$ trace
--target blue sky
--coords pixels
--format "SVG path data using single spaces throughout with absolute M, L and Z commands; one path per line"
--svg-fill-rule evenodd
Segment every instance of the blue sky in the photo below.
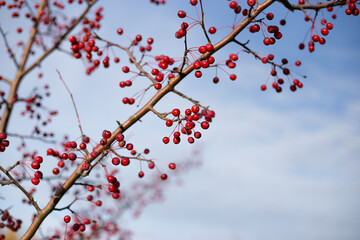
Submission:
M 241 54 L 237 67 L 234 71 L 239 77 L 232 83 L 225 74 L 220 74 L 220 84 L 212 84 L 213 70 L 200 79 L 190 77 L 178 86 L 180 90 L 216 110 L 216 118 L 198 143 L 191 145 L 183 143 L 178 146 L 164 146 L 160 140 L 170 132 L 160 120 L 152 116 L 145 116 L 143 122 L 135 125 L 128 133 L 137 145 L 147 147 L 151 142 L 152 156 L 171 162 L 187 157 L 193 148 L 201 148 L 203 162 L 202 166 L 185 175 L 182 186 L 174 186 L 167 190 L 165 202 L 147 207 L 139 219 L 134 220 L 127 216 L 123 225 L 134 230 L 134 240 L 163 239 L 231 239 L 256 240 L 265 239 L 354 240 L 360 238 L 360 190 L 360 102 L 359 37 L 359 17 L 345 16 L 344 9 L 340 9 L 325 46 L 317 46 L 314 54 L 298 50 L 297 46 L 304 38 L 309 26 L 303 22 L 301 13 L 288 14 L 286 27 L 281 27 L 284 37 L 272 47 L 261 46 L 262 37 L 244 32 L 238 39 L 245 42 L 251 36 L 250 46 L 263 54 L 274 53 L 276 60 L 286 56 L 290 61 L 301 60 L 303 65 L 296 70 L 306 75 L 303 88 L 293 93 L 285 87 L 283 93 L 277 94 L 269 88 L 265 93 L 259 90 L 270 72 L 270 67 L 254 60 L 252 56 Z M 55 69 L 59 69 L 74 95 L 84 130 L 92 136 L 99 136 L 103 129 L 115 129 L 117 120 L 124 121 L 134 109 L 118 104 L 126 90 L 117 88 L 118 81 L 128 77 L 121 74 L 120 65 L 111 67 L 109 71 L 97 71 L 90 78 L 85 76 L 81 63 L 58 53 L 47 60 L 42 71 L 51 79 L 51 88 L 56 90 L 48 103 L 59 106 L 60 115 L 53 124 L 62 124 L 62 129 L 71 129 L 71 137 L 77 137 L 79 133 L 70 100 L 57 77 Z M 153 54 L 167 53 L 171 56 L 182 56 L 183 42 L 173 37 L 182 21 L 175 16 L 179 9 L 187 10 L 188 16 L 195 16 L 196 12 L 186 2 L 170 1 L 164 6 L 156 7 L 145 1 L 132 3 L 104 1 L 104 28 L 99 32 L 103 36 L 116 37 L 115 30 L 121 26 L 130 37 L 140 33 L 145 37 L 152 36 L 155 40 Z M 205 18 L 207 26 L 221 27 L 232 23 L 233 16 L 226 6 L 228 2 L 216 3 L 210 1 L 204 5 L 206 12 Z M 176 106 L 186 106 L 186 102 L 174 96 L 168 96 L 156 108 L 166 111 Z M 241 50 L 235 45 L 231 45 L 214 55 L 216 59 L 226 59 L 229 53 Z M 198 46 L 205 41 L 197 31 L 189 32 L 191 45 Z M 287 13 L 279 11 L 275 5 L 275 23 Z M 110 103 L 103 104 L 99 99 L 107 99 L 111 94 L 115 99 Z M 7 71 L 7 62 L 0 66 L 0 74 Z M 23 120 L 14 120 L 12 128 L 20 125 Z M 136 175 L 138 170 L 134 169 L 126 174 Z M 219 32 L 219 37 L 230 30 L 225 29 Z M 24 82 L 24 92 L 29 83 Z M 12 193 L 15 199 L 18 193 Z

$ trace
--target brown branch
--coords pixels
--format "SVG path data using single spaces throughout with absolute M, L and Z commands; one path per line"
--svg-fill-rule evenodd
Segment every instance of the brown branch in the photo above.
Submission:
M 1 75 L 0 81 L 3 81 L 11 85 L 12 82 L 8 79 L 2 76 Z
M 173 90 L 175 86 L 181 82 L 183 78 L 190 74 L 194 69 L 193 65 L 189 65 L 177 76 L 169 80 L 168 84 L 161 89 L 157 91 L 155 95 L 140 109 L 138 111 L 122 124 L 122 129 L 120 126 L 116 129 L 114 131 L 105 146 L 99 146 L 93 150 L 98 153 L 101 153 L 106 151 L 116 139 L 117 134 L 121 133 L 127 130 L 149 112 L 151 108 L 157 104 L 163 97 Z M 30 239 L 35 233 L 46 217 L 52 212 L 56 205 L 70 188 L 71 188 L 78 178 L 80 178 L 83 172 L 80 164 L 53 197 L 49 201 L 42 211 L 36 215 L 27 231 L 22 237 L 21 239 Z M 211 53 L 205 53 L 202 57 L 205 59 L 209 57 L 212 53 L 216 52 L 233 40 L 237 35 L 251 23 L 251 19 L 246 18 L 229 34 L 216 44 L 214 46 L 214 51 Z M 265 9 L 275 2 L 275 0 L 266 0 L 261 4 L 259 4 L 255 10 L 251 13 L 251 17 L 254 18 L 260 14 Z M 89 155 L 83 160 L 90 163 L 96 159 Z
M 256 59 L 261 61 L 261 57 L 259 57 L 259 55 L 253 51 L 248 47 L 246 46 L 248 43 L 249 42 L 245 43 L 246 44 L 240 42 L 235 39 L 233 39 L 234 42 L 239 45 L 243 47 L 244 48 L 246 53 L 252 54 L 255 58 Z M 268 61 L 267 64 L 271 64 L 274 68 L 275 69 L 277 67 L 281 69 L 282 70 L 286 69 L 281 65 L 275 63 L 271 61 Z M 302 77 L 305 78 L 306 78 L 306 76 L 298 74 Z
M 8 108 L 4 112 L 1 119 L 0 126 L 0 132 L 6 132 L 7 127 L 10 116 L 12 111 L 13 101 L 18 89 L 20 83 L 26 74 L 28 73 L 41 63 L 45 58 L 55 50 L 56 50 L 61 43 L 70 32 L 79 24 L 90 9 L 98 0 L 94 0 L 90 2 L 86 8 L 82 13 L 78 19 L 74 21 L 64 34 L 60 36 L 53 46 L 40 57 L 30 66 L 25 70 L 25 65 L 28 59 L 29 53 L 33 44 L 35 36 L 38 30 L 38 25 L 40 21 L 40 17 L 43 9 L 47 1 L 46 0 L 42 0 L 36 14 L 36 18 L 37 20 L 34 25 L 31 31 L 29 40 L 24 49 L 24 53 L 23 55 L 15 77 L 12 83 L 10 91 L 8 98 Z
M 109 41 L 102 38 L 95 33 L 94 33 L 96 38 L 100 40 L 101 41 L 106 42 L 108 45 L 117 47 L 125 51 L 128 55 L 131 61 L 132 62 L 134 63 L 136 67 L 140 72 L 140 74 L 142 74 L 151 80 L 153 84 L 155 84 L 157 83 L 155 79 L 147 72 L 146 72 L 140 64 L 140 62 L 137 62 L 131 51 L 127 48 L 115 43 Z M 131 48 L 131 45 L 130 46 Z
M 186 99 L 193 103 L 194 104 L 199 106 L 204 109 L 209 110 L 209 107 L 206 107 L 200 104 L 199 101 L 197 101 L 189 97 L 178 91 L 174 89 L 171 91 L 173 92 L 181 97 Z
M 26 196 L 29 199 L 29 203 L 33 205 L 37 212 L 39 214 L 41 210 L 37 203 L 38 202 L 35 202 L 33 197 L 25 190 L 17 180 L 13 178 L 11 174 L 10 174 L 8 170 L 6 170 L 1 166 L 0 165 L 0 170 L 11 180 L 6 184 L 4 185 L 12 184 L 16 185 Z M 11 168 L 10 169 L 11 171 Z
M 203 30 L 204 34 L 210 44 L 211 42 L 211 41 L 209 37 L 205 28 L 204 17 L 204 12 L 202 2 L 202 0 L 200 0 L 199 3 L 200 3 L 201 13 L 201 19 L 202 17 L 200 24 Z

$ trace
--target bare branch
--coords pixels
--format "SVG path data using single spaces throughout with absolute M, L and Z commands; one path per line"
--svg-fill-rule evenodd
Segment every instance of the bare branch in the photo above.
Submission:
M 174 89 L 171 91 L 173 92 L 181 97 L 186 99 L 193 103 L 194 104 L 199 106 L 204 109 L 209 110 L 209 107 L 206 107 L 200 104 L 199 101 L 197 101 L 189 97 L 178 91 Z
M 9 52 L 9 53 L 11 57 L 10 57 L 13 61 L 16 67 L 19 68 L 19 63 L 18 63 L 14 54 L 12 51 L 10 46 L 7 40 L 6 35 L 0 25 L 0 32 L 4 40 L 5 44 L 6 47 Z
M 78 125 L 81 133 L 81 138 L 83 142 L 84 140 L 84 136 L 80 121 L 79 115 L 77 109 L 73 96 L 70 90 L 63 79 L 59 71 L 57 69 L 56 71 L 58 72 L 60 79 L 64 85 L 70 96 L 73 104 L 76 115 L 78 121 Z
M 21 138 L 22 139 L 28 139 L 41 141 L 45 143 L 54 144 L 57 142 L 54 140 L 47 140 L 41 137 L 38 137 L 30 135 L 23 135 L 15 133 L 8 133 L 7 132 L 8 136 Z
M 41 211 L 40 207 L 38 206 L 37 202 L 35 202 L 33 197 L 24 189 L 18 181 L 14 179 L 10 173 L 1 166 L 0 165 L 0 170 L 11 180 L 5 184 L 4 185 L 13 184 L 17 186 L 26 196 L 29 200 L 30 204 L 32 204 L 39 214 Z M 1 184 L 3 185 L 3 183 Z

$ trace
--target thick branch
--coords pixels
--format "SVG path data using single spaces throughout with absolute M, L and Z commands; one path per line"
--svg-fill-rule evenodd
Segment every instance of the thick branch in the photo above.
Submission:
M 169 80 L 168 84 L 157 92 L 147 103 L 126 121 L 122 124 L 122 128 L 118 127 L 112 134 L 112 136 L 108 139 L 108 143 L 104 146 L 99 146 L 93 150 L 99 154 L 106 151 L 116 139 L 116 135 L 125 131 L 138 121 L 152 109 L 164 96 L 173 91 L 174 87 L 181 82 L 183 78 L 190 74 L 194 69 L 193 65 L 190 65 L 175 77 Z M 33 236 L 40 225 L 50 212 L 54 209 L 56 205 L 65 194 L 81 176 L 84 171 L 82 170 L 81 165 L 83 164 L 80 164 L 68 179 L 43 209 L 33 220 L 33 222 L 21 239 L 29 239 Z M 219 50 L 230 42 L 244 29 L 251 23 L 251 19 L 246 18 L 228 35 L 214 46 L 214 51 L 211 53 L 207 53 L 202 56 L 202 59 L 206 59 L 213 53 Z M 251 14 L 251 18 L 255 18 L 257 16 L 265 9 L 271 5 L 276 0 L 267 0 L 258 6 Z M 90 163 L 96 159 L 89 155 L 83 160 Z

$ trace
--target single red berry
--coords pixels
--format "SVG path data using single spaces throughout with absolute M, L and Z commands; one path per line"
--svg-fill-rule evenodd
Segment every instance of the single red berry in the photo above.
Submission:
M 121 159 L 121 165 L 126 166 L 128 166 L 130 164 L 130 160 L 127 158 L 125 157 Z
M 149 162 L 148 165 L 149 169 L 153 169 L 155 166 L 154 162 Z
M 207 45 L 206 43 L 206 47 L 205 45 L 207 51 L 209 52 L 213 51 L 213 45 L 209 43 Z
M 161 177 L 162 180 L 166 180 L 167 178 L 167 174 L 162 174 Z
M 200 46 L 198 49 L 199 52 L 203 54 L 207 52 L 207 50 L 206 46 Z
M 54 168 L 53 171 L 52 171 L 54 175 L 58 175 L 60 172 L 59 168 Z
M 254 0 L 247 0 L 247 4 L 251 7 L 253 7 L 256 3 L 256 1 Z
M 200 70 L 196 70 L 198 71 L 195 71 L 195 77 L 200 78 L 202 77 L 202 72 Z
M 32 178 L 31 181 L 33 185 L 38 185 L 40 181 L 38 178 Z
M 84 162 L 82 165 L 82 169 L 86 171 L 87 170 L 89 170 L 90 166 L 91 165 L 87 162 Z
M 37 171 L 34 173 L 34 177 L 38 179 L 42 179 L 43 177 L 43 173 L 41 171 Z
M 229 3 L 229 7 L 232 9 L 235 9 L 238 5 L 236 1 L 233 1 Z
M 70 35 L 69 40 L 71 43 L 76 43 L 77 41 L 76 37 L 75 36 L 71 36 Z
M 235 74 L 231 74 L 229 78 L 231 78 L 229 79 L 233 81 L 236 80 L 237 76 Z
M 265 84 L 262 84 L 264 85 L 260 85 L 262 86 L 260 87 L 262 91 L 265 91 L 267 88 Z
M 64 221 L 65 223 L 69 223 L 71 221 L 71 217 L 69 215 L 65 215 L 67 216 L 64 216 Z
M 103 201 L 99 200 L 95 202 L 96 206 L 99 206 L 99 208 L 102 204 L 102 202 Z
M 136 41 L 139 42 L 142 40 L 142 36 L 141 35 L 137 35 L 135 38 Z
M 141 170 L 138 174 L 139 178 L 143 178 L 144 176 L 144 172 L 142 171 Z
M 178 17 L 181 18 L 185 18 L 186 16 L 186 12 L 182 10 L 178 11 Z
M 117 134 L 116 139 L 119 143 L 120 142 L 124 140 L 124 137 L 122 133 L 118 133 L 120 134 Z
M 167 120 L 166 122 L 166 126 L 169 127 L 171 127 L 173 125 L 173 121 L 171 120 Z
M 199 106 L 195 105 L 193 105 L 191 109 L 192 112 L 194 113 L 198 113 L 200 109 Z
M 207 121 L 203 121 L 201 124 L 201 127 L 204 129 L 208 129 L 210 125 L 209 124 Z
M 104 130 L 102 134 L 102 137 L 107 138 L 107 139 L 111 137 L 111 132 L 107 130 Z
M 39 164 L 43 162 L 43 158 L 41 156 L 37 156 L 34 160 L 38 163 L 39 163 Z
M 31 163 L 31 167 L 34 169 L 39 169 L 40 168 L 40 164 L 38 162 L 34 161 Z
M 7 134 L 3 132 L 1 132 L 0 135 L 0 140 L 2 140 L 7 138 Z
M 172 111 L 172 115 L 175 116 L 179 116 L 180 114 L 180 110 L 178 109 L 173 109 Z
M 217 29 L 214 27 L 210 27 L 208 31 L 210 34 L 215 34 Z
M 267 12 L 266 17 L 268 20 L 272 20 L 274 18 L 274 14 L 272 13 L 268 13 Z
M 176 164 L 174 163 L 170 163 L 169 166 L 170 169 L 173 170 L 176 168 Z
M 120 159 L 118 157 L 114 157 L 113 159 L 112 157 L 112 164 L 115 165 L 119 165 L 120 163 Z
M 123 29 L 122 28 L 118 28 L 117 31 L 118 34 L 121 35 L 123 34 Z
M 68 155 L 68 159 L 72 161 L 73 161 L 77 159 L 77 155 L 74 153 L 69 153 Z

